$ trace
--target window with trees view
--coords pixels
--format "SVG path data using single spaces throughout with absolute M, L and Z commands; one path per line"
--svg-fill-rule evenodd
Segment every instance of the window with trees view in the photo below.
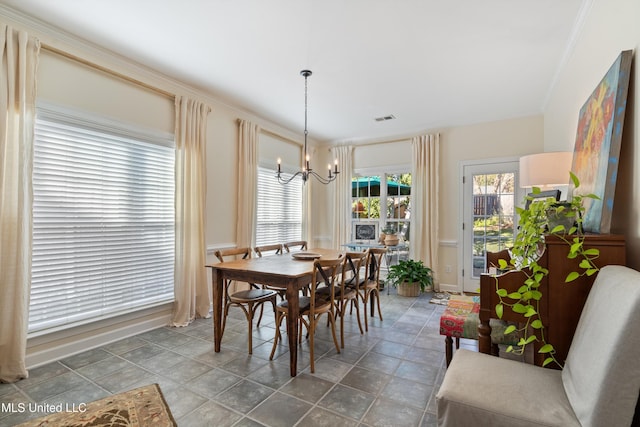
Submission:
M 496 252 L 512 246 L 514 238 L 514 200 L 514 183 L 515 173 L 473 174 L 473 276 L 477 277 L 485 271 L 485 252 Z
M 395 174 L 387 173 L 374 176 L 356 176 L 352 178 L 352 223 L 370 223 L 378 225 L 379 230 L 392 229 L 408 242 L 410 235 L 411 173 L 401 173 Z M 356 240 L 356 236 L 352 234 L 352 240 Z

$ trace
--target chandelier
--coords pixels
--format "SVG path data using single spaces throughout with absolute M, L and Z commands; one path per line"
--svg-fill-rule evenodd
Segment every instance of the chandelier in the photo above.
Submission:
M 321 176 L 310 168 L 310 157 L 307 151 L 307 137 L 308 133 L 307 126 L 307 95 L 308 91 L 307 86 L 307 78 L 313 74 L 310 70 L 303 70 L 299 73 L 305 78 L 305 99 L 304 122 L 304 144 L 303 153 L 304 163 L 301 171 L 296 172 L 295 174 L 288 178 L 282 178 L 281 173 L 281 159 L 278 157 L 277 168 L 277 179 L 282 184 L 287 184 L 300 175 L 304 185 L 310 176 L 314 176 L 317 180 L 323 184 L 327 184 L 335 180 L 339 173 L 338 168 L 338 162 L 336 158 L 333 171 L 330 164 L 328 164 L 328 177 L 326 178 Z

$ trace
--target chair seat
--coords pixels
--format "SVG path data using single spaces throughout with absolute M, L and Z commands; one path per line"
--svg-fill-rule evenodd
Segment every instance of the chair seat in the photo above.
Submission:
M 320 310 L 324 307 L 330 307 L 331 303 L 329 294 L 317 293 L 315 306 L 316 310 Z M 301 314 L 306 314 L 310 309 L 310 297 L 306 296 L 299 296 L 299 310 Z M 288 302 L 289 301 L 285 300 L 279 303 L 278 302 L 276 309 L 282 312 L 288 312 Z
M 229 296 L 230 301 L 234 303 L 244 303 L 264 301 L 268 300 L 277 294 L 277 292 L 273 290 L 263 289 L 251 289 L 237 292 Z
M 336 286 L 334 298 L 337 300 L 344 299 L 353 299 L 357 297 L 357 292 L 355 288 L 348 287 L 350 288 L 345 287 L 344 297 L 342 294 L 342 290 Z M 327 299 L 329 297 L 330 291 L 328 287 L 324 287 L 317 290 L 318 294 L 326 295 Z
M 542 368 L 524 363 L 461 349 L 454 356 L 436 398 L 437 403 L 438 425 L 457 426 L 558 426 L 568 427 L 581 425 L 572 408 L 562 383 L 562 372 L 557 370 Z M 538 393 L 527 393 L 535 389 Z

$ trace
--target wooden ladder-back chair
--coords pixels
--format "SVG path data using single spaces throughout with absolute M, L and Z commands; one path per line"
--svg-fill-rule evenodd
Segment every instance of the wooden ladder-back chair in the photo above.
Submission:
M 310 291 L 308 296 L 301 296 L 299 302 L 299 319 L 306 327 L 309 334 L 310 346 L 310 369 L 311 373 L 315 373 L 314 354 L 314 338 L 316 326 L 319 322 L 319 318 L 324 314 L 328 316 L 334 343 L 338 353 L 340 353 L 340 347 L 337 339 L 335 327 L 335 307 L 334 302 L 335 290 L 337 286 L 338 275 L 341 271 L 345 258 L 342 254 L 339 258 L 335 259 L 325 260 L 319 259 L 314 261 L 313 277 L 310 286 Z M 277 305 L 276 310 L 276 333 L 270 359 L 273 360 L 278 343 L 281 339 L 280 326 L 288 311 L 288 301 L 285 300 Z M 320 283 L 324 284 L 329 288 L 329 292 L 317 292 L 318 284 Z
M 248 348 L 249 354 L 252 354 L 252 336 L 253 320 L 255 312 L 258 306 L 262 309 L 264 302 L 271 302 L 275 313 L 277 291 L 273 290 L 263 289 L 257 285 L 250 283 L 250 289 L 237 291 L 232 292 L 230 288 L 233 282 L 232 279 L 224 282 L 224 309 L 222 327 L 223 334 L 226 325 L 226 321 L 230 307 L 235 305 L 242 309 L 248 322 Z M 223 262 L 240 257 L 247 259 L 251 257 L 251 248 L 242 248 L 223 250 L 218 250 L 214 253 L 220 262 Z M 256 326 L 259 327 L 262 316 L 262 311 Z
M 369 248 L 366 263 L 366 275 L 364 281 L 360 287 L 359 296 L 363 302 L 364 310 L 365 330 L 368 331 L 367 304 L 370 303 L 371 312 L 371 316 L 374 317 L 374 298 L 376 303 L 380 320 L 383 320 L 380 304 L 380 271 L 383 259 L 387 252 L 387 248 Z
M 355 306 L 358 325 L 361 334 L 364 333 L 360 316 L 358 293 L 362 280 L 360 276 L 360 270 L 365 265 L 368 254 L 365 250 L 364 252 L 348 252 L 345 256 L 340 283 L 340 287 L 336 288 L 334 297 L 337 313 L 340 317 L 340 331 L 341 347 L 344 348 L 344 319 L 346 312 L 348 306 Z
M 307 250 L 308 246 L 306 241 L 290 241 L 292 242 L 287 242 L 283 245 L 287 253 L 290 253 L 292 249 L 293 250 Z
M 278 255 L 282 255 L 283 251 L 283 245 L 278 243 L 279 244 L 272 244 L 260 246 L 256 246 L 254 249 L 258 257 Z M 286 288 L 276 287 L 271 286 L 267 285 L 261 285 L 265 289 L 275 290 L 281 298 L 282 300 L 286 299 Z M 262 310 L 260 316 L 258 323 L 262 317 Z
M 283 252 L 283 248 L 282 244 L 277 243 L 279 244 L 272 244 L 260 246 L 256 246 L 254 249 L 258 257 L 262 257 L 264 255 L 281 255 Z

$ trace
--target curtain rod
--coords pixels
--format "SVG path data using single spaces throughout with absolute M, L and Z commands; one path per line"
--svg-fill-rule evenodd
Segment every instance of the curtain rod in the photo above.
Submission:
M 42 43 L 41 48 L 48 51 L 93 68 L 115 77 L 142 87 L 148 89 L 171 99 L 175 99 L 175 94 L 128 76 L 92 62 L 47 44 Z

